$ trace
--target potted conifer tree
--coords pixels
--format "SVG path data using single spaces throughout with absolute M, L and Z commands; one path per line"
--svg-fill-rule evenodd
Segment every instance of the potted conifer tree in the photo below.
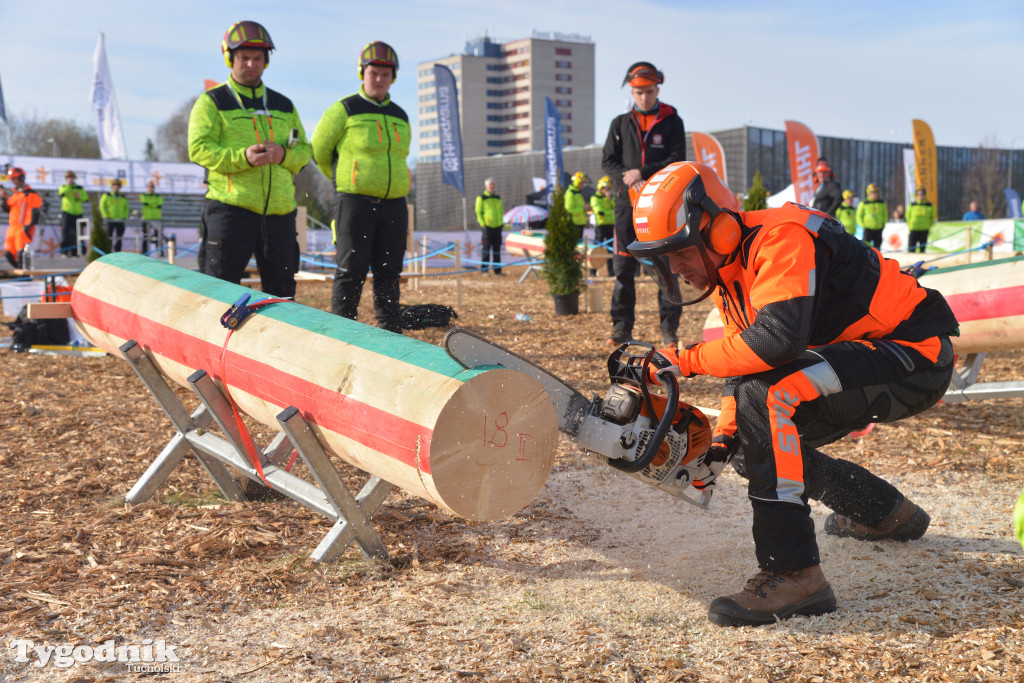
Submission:
M 544 241 L 545 245 L 543 272 L 548 284 L 549 292 L 554 298 L 556 315 L 573 315 L 579 313 L 579 298 L 584 276 L 581 261 L 577 253 L 578 237 L 576 227 L 564 206 L 564 189 L 557 186 L 549 205 L 550 211 L 546 224 L 547 234 Z

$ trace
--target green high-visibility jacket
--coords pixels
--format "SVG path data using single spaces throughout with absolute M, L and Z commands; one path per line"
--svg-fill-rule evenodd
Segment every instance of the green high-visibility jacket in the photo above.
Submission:
M 909 205 L 906 214 L 906 220 L 908 225 L 908 229 L 912 231 L 925 231 L 930 230 L 936 219 L 936 207 L 928 201 L 920 202 L 915 201 Z
M 838 220 L 843 223 L 847 233 L 852 235 L 856 233 L 857 222 L 856 215 L 856 208 L 842 202 L 837 208 L 835 215 Z
M 590 199 L 590 204 L 598 226 L 609 225 L 614 225 L 614 218 L 615 196 L 606 197 L 600 192 L 596 192 Z
M 83 212 L 82 205 L 88 198 L 86 191 L 80 186 L 76 184 L 64 184 L 59 187 L 58 193 L 61 198 L 61 211 L 67 214 L 80 216 Z
M 575 225 L 585 225 L 587 222 L 586 209 L 586 204 L 582 194 L 579 189 L 574 186 L 570 186 L 565 192 L 564 197 L 564 207 L 570 214 Z
M 329 179 L 333 178 L 337 191 L 387 199 L 407 196 L 411 186 L 411 177 L 406 162 L 411 142 L 411 129 L 406 112 L 387 97 L 382 103 L 370 98 L 361 86 L 359 92 L 334 103 L 325 111 L 312 136 L 313 157 L 318 167 Z
M 255 89 L 240 85 L 229 76 L 226 82 L 201 94 L 190 112 L 188 131 L 188 152 L 191 161 L 209 170 L 207 198 L 267 215 L 285 215 L 296 209 L 293 176 L 309 163 L 312 154 L 299 116 L 290 99 L 260 84 Z M 287 148 L 282 163 L 256 167 L 251 166 L 246 157 L 246 149 L 254 144 L 272 142 Z M 296 144 L 288 149 L 289 134 L 296 130 Z
M 857 218 L 857 223 L 865 229 L 871 229 L 875 230 L 884 228 L 888 220 L 889 214 L 886 202 L 882 200 L 862 200 L 858 205 L 856 214 Z
M 486 191 L 475 199 L 475 209 L 478 225 L 491 228 L 502 227 L 504 222 L 504 214 L 502 200 L 499 196 Z
M 122 221 L 129 217 L 129 203 L 127 197 L 122 194 L 115 194 L 107 192 L 103 194 L 100 200 L 99 206 L 102 219 Z
M 147 221 L 152 220 L 161 220 L 162 216 L 163 197 L 154 193 L 145 193 L 138 196 L 142 205 L 142 219 Z

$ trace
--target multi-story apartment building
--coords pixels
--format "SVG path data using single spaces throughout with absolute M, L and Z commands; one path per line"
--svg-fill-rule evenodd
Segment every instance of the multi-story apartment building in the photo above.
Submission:
M 502 43 L 493 42 L 486 36 L 467 43 L 464 53 L 421 62 L 417 66 L 418 90 L 419 162 L 440 161 L 440 142 L 435 90 L 434 64 L 443 64 L 453 71 L 458 89 L 463 158 L 508 154 L 544 149 L 545 97 L 550 98 L 559 110 L 564 145 L 587 145 L 594 142 L 594 44 L 585 36 L 533 32 L 533 37 Z

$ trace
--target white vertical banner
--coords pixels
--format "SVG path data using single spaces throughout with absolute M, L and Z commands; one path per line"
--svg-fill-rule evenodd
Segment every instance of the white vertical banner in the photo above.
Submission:
M 915 152 L 914 148 L 905 148 L 903 151 L 903 156 L 905 175 L 905 199 L 904 206 L 909 207 L 916 199 Z
M 105 35 L 101 32 L 94 54 L 94 75 L 90 94 L 90 98 L 96 118 L 98 142 L 102 159 L 126 159 L 127 155 L 110 72 L 105 52 Z

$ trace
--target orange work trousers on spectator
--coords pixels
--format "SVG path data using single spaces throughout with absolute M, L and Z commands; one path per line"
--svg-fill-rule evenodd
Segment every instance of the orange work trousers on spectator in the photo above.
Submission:
M 35 229 L 34 227 L 29 229 L 29 234 L 25 234 L 25 228 L 21 225 L 9 225 L 6 236 L 4 250 L 16 256 L 26 246 L 31 243 Z

